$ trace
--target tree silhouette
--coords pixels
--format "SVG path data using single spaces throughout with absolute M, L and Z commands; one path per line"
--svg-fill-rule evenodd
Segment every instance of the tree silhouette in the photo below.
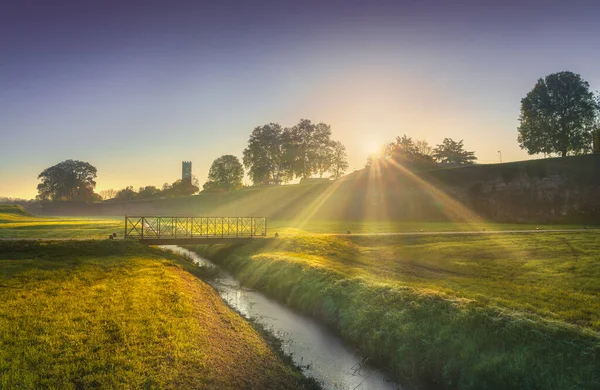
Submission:
M 94 189 L 96 185 L 95 179 L 97 174 L 97 169 L 89 163 L 76 160 L 66 160 L 46 169 L 37 176 L 43 181 L 37 185 L 38 194 L 37 198 L 41 200 L 64 201 L 93 201 Z
M 278 123 L 272 123 L 257 127 L 252 132 L 247 146 L 243 152 L 243 163 L 247 170 L 250 178 L 255 185 L 264 184 L 278 184 L 289 181 L 292 177 L 290 172 L 286 168 L 284 157 L 283 144 L 283 129 Z
M 521 102 L 520 124 L 518 128 L 518 141 L 521 148 L 526 149 L 529 154 L 559 154 L 564 157 L 571 152 L 576 154 L 589 152 L 592 142 L 592 132 L 599 107 L 597 100 L 589 89 L 589 84 L 582 79 L 580 75 L 572 72 L 565 71 L 548 75 L 543 79 L 539 79 L 534 87 Z
M 301 119 L 299 123 L 283 133 L 283 140 L 284 158 L 289 169 L 289 173 L 299 178 L 308 178 L 317 173 L 323 173 L 329 170 L 330 153 L 333 146 L 331 139 L 331 129 L 329 125 L 322 123 L 314 124 L 309 120 L 305 119 Z
M 203 185 L 204 190 L 228 190 L 237 189 L 242 187 L 242 181 L 244 173 L 243 167 L 238 158 L 232 155 L 224 155 L 214 160 L 210 168 L 208 176 L 208 181 Z
M 137 198 L 137 193 L 133 188 L 133 186 L 128 186 L 118 191 L 114 199 L 119 200 L 133 200 Z
M 349 167 L 347 160 L 346 148 L 342 143 L 338 141 L 333 142 L 332 152 L 330 156 L 330 165 L 329 163 L 332 178 L 337 179 L 341 177 Z
M 168 196 L 184 196 L 191 195 L 199 191 L 199 188 L 195 185 L 189 180 L 184 180 L 178 179 L 172 184 L 168 190 Z
M 161 190 L 154 186 L 147 186 L 143 187 L 140 187 L 137 194 L 137 198 L 140 199 L 148 199 L 159 198 L 161 195 Z
M 111 188 L 111 189 L 100 190 L 99 194 L 102 198 L 104 200 L 112 199 L 116 197 L 117 192 L 116 190 Z
M 442 144 L 440 144 L 434 149 L 433 156 L 437 161 L 443 164 L 465 165 L 472 164 L 477 160 L 473 152 L 464 151 L 463 140 L 455 141 L 450 138 L 445 138 Z

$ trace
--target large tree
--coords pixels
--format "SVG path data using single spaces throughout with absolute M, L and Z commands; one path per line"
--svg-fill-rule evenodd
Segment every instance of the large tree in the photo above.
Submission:
M 331 139 L 331 129 L 329 125 L 322 123 L 314 124 L 309 120 L 305 119 L 301 119 L 299 123 L 291 128 L 284 131 L 283 135 L 283 140 L 284 158 L 289 167 L 289 172 L 299 178 L 308 178 L 317 173 L 323 173 L 329 170 L 329 163 L 333 147 L 333 143 Z
M 208 180 L 203 187 L 206 190 L 213 190 L 217 189 L 222 190 L 228 190 L 237 189 L 242 187 L 242 181 L 244 174 L 243 166 L 242 165 L 237 157 L 232 155 L 224 155 L 214 160 L 210 168 L 208 176 Z
M 257 127 L 251 133 L 248 145 L 243 152 L 243 163 L 247 170 L 250 178 L 255 185 L 264 184 L 278 184 L 291 180 L 290 173 L 286 168 L 286 163 L 284 159 L 283 146 L 283 129 L 278 123 L 270 123 L 265 125 Z
M 37 198 L 41 200 L 64 201 L 84 201 L 88 202 L 94 200 L 94 189 L 96 185 L 95 179 L 97 174 L 97 169 L 89 163 L 76 160 L 66 160 L 46 169 L 37 176 L 43 181 L 37 185 L 38 193 Z
M 472 164 L 477 160 L 473 152 L 471 152 L 464 150 L 463 139 L 457 142 L 450 138 L 445 138 L 442 144 L 438 144 L 433 153 L 433 157 L 439 162 L 443 164 L 465 165 Z
M 526 149 L 529 154 L 559 154 L 564 157 L 569 153 L 579 154 L 587 152 L 591 149 L 594 121 L 598 114 L 598 102 L 589 88 L 589 84 L 578 75 L 572 72 L 565 71 L 551 74 L 540 80 L 521 102 L 520 124 L 518 128 L 518 141 L 521 148 Z

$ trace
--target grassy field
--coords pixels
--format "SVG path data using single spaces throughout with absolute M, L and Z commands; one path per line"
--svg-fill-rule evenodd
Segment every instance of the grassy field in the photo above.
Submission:
M 119 219 L 108 217 L 79 217 L 75 218 L 57 217 L 40 217 L 32 215 L 19 206 L 9 205 L 0 205 L 0 238 L 73 238 L 96 239 L 103 239 L 107 238 L 109 234 L 116 232 L 118 236 L 123 236 L 124 223 L 123 219 Z
M 393 221 L 311 221 L 304 222 L 289 220 L 268 220 L 268 235 L 273 235 L 276 231 L 281 235 L 292 236 L 302 234 L 346 234 L 349 229 L 352 234 L 369 234 L 392 233 L 441 232 L 494 231 L 524 230 L 581 229 L 585 226 L 583 225 L 510 224 L 492 223 L 481 222 L 477 223 L 457 222 L 415 222 Z
M 353 234 L 364 233 L 517 230 L 579 228 L 583 226 L 433 222 L 339 221 L 295 221 L 269 220 L 269 236 L 280 232 L 280 238 L 237 247 L 221 245 L 195 247 L 197 251 L 230 269 L 246 284 L 261 289 L 297 309 L 320 319 L 335 328 L 349 342 L 394 373 L 399 379 L 441 388 L 479 389 L 525 388 L 600 389 L 600 234 L 596 229 L 583 232 L 487 235 L 371 236 L 349 235 L 333 236 L 351 230 Z M 123 220 L 106 218 L 47 218 L 28 215 L 23 209 L 6 207 L 0 215 L 0 237 L 47 237 L 104 238 L 115 230 L 120 236 Z M 62 286 L 81 278 L 72 272 L 92 268 L 77 266 L 71 269 L 57 269 L 57 282 L 46 291 L 50 298 L 62 294 Z M 47 248 L 37 254 L 34 276 L 56 261 L 46 258 Z M 79 379 L 78 357 L 74 356 L 65 365 Z M 178 380 L 165 374 L 154 379 L 169 386 Z M 132 243 L 98 241 L 84 245 L 136 245 Z M 43 338 L 40 325 L 34 321 L 29 333 Z M 4 354 L 1 369 L 9 373 L 8 361 L 19 361 Z M 121 302 L 126 293 L 121 294 L 108 302 Z M 14 296 L 27 296 L 28 286 Z M 78 314 L 90 323 L 96 317 Z M 26 339 L 21 356 L 28 356 Z M 174 284 L 162 292 L 178 291 Z M 156 358 L 152 362 L 162 367 L 165 363 Z M 72 287 L 71 294 L 88 285 Z M 94 268 L 100 264 L 100 258 L 93 258 Z M 107 256 L 115 261 L 119 257 L 107 252 Z M 102 384 L 115 385 L 106 378 Z M 89 275 L 80 280 L 88 283 Z M 74 306 L 69 312 L 79 313 Z
M 268 235 L 272 237 L 276 232 L 285 236 L 312 234 L 345 234 L 349 229 L 353 234 L 372 233 L 461 231 L 530 230 L 541 229 L 581 229 L 584 225 L 547 225 L 525 224 L 474 223 L 456 222 L 410 222 L 388 221 L 320 221 L 268 220 Z M 0 205 L 0 238 L 67 238 L 90 239 L 104 239 L 109 235 L 116 232 L 119 239 L 123 236 L 124 224 L 123 218 L 111 217 L 43 217 L 33 216 L 18 206 L 6 205 Z
M 131 242 L 107 241 L 36 242 L 5 241 L 0 244 L 0 388 L 176 388 L 245 389 L 268 388 L 275 389 L 304 388 L 305 381 L 299 372 L 283 362 L 252 326 L 228 308 L 214 290 L 190 273 L 201 271 L 176 256 Z
M 461 236 L 337 236 L 314 235 L 283 238 L 273 243 L 255 243 L 241 247 L 217 246 L 199 246 L 195 248 L 201 254 L 218 262 L 232 271 L 246 284 L 258 288 L 300 310 L 318 317 L 335 328 L 349 341 L 360 347 L 362 351 L 390 368 L 399 378 L 447 388 L 474 389 L 530 388 L 593 389 L 600 387 L 600 233 L 590 232 Z

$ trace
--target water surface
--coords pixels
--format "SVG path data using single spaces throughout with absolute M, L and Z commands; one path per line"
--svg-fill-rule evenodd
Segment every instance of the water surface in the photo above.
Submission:
M 209 282 L 227 303 L 247 318 L 252 318 L 269 330 L 282 341 L 284 353 L 291 356 L 295 364 L 301 367 L 306 375 L 319 381 L 325 389 L 390 390 L 402 389 L 399 384 L 383 372 L 370 366 L 367 359 L 345 345 L 341 338 L 326 327 L 311 318 L 302 315 L 254 290 L 243 287 L 229 274 L 221 269 L 220 276 Z M 163 248 L 188 256 L 201 266 L 216 267 L 213 263 L 184 248 L 168 245 Z

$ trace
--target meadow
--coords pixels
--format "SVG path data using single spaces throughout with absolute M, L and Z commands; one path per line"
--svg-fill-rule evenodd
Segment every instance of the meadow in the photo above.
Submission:
M 354 234 L 388 233 L 405 232 L 409 233 L 424 232 L 446 232 L 450 231 L 465 232 L 473 232 L 515 230 L 580 229 L 585 225 L 506 224 L 477 222 L 418 222 L 384 221 L 322 220 L 311 220 L 305 221 L 268 219 L 268 235 L 272 236 L 276 233 L 285 236 L 291 236 L 311 234 L 346 234 L 349 229 Z M 19 206 L 7 205 L 0 205 L 0 238 L 17 238 L 104 239 L 113 233 L 117 233 L 117 238 L 123 238 L 124 222 L 124 217 L 66 217 L 34 216 Z
M 124 223 L 122 218 L 118 219 L 113 217 L 57 217 L 35 216 L 31 214 L 21 207 L 13 205 L 0 205 L 0 238 L 59 238 L 64 239 L 68 238 L 87 239 L 105 239 L 111 234 L 116 232 L 118 236 L 122 236 Z
M 215 291 L 196 276 L 206 276 L 201 269 L 174 255 L 133 242 L 105 241 L 58 241 L 42 242 L 0 241 L 0 388 L 202 388 L 211 389 L 268 388 L 273 389 L 310 388 L 301 373 L 282 359 L 253 326 L 228 308 Z
M 299 310 L 316 317 L 335 328 L 348 341 L 403 380 L 435 387 L 468 389 L 541 388 L 592 389 L 600 387 L 600 236 L 597 231 L 562 233 L 530 233 L 497 235 L 351 236 L 305 235 L 236 247 L 224 245 L 198 245 L 194 250 L 232 271 L 246 285 L 257 288 Z
M 349 343 L 401 380 L 428 388 L 467 389 L 497 389 L 512 388 L 535 389 L 596 389 L 600 386 L 600 234 L 594 229 L 565 232 L 483 234 L 471 235 L 376 235 L 397 232 L 476 232 L 583 228 L 577 225 L 496 224 L 480 223 L 369 221 L 269 220 L 269 237 L 278 231 L 279 239 L 256 240 L 246 245 L 197 245 L 193 249 L 231 271 L 245 284 L 258 289 L 300 311 L 319 319 L 333 328 Z M 132 242 L 99 240 L 55 243 L 76 253 L 87 245 L 98 245 L 97 249 L 122 245 L 129 248 L 122 257 L 108 253 L 99 257 L 74 256 L 81 261 L 92 261 L 84 267 L 70 263 L 69 257 L 60 255 L 61 261 L 52 260 L 47 247 L 35 253 L 34 269 L 17 275 L 37 275 L 51 265 L 64 264 L 57 271 L 55 284 L 45 282 L 48 298 L 85 289 L 86 284 L 68 287 L 74 281 L 89 283 L 91 276 L 73 276 L 75 271 L 92 269 L 109 259 L 118 263 L 119 275 L 132 264 L 143 265 L 134 251 L 152 257 L 152 264 L 173 272 L 184 264 Z M 103 239 L 114 230 L 121 235 L 123 219 L 36 217 L 19 208 L 6 207 L 0 217 L 0 237 L 65 238 L 73 237 Z M 131 301 L 123 291 L 109 300 L 116 310 Z M 67 305 L 69 314 L 93 323 L 96 318 Z M 180 379 L 160 373 L 154 380 L 169 387 Z M 44 334 L 36 321 L 23 336 L 41 338 Z M 19 248 L 3 264 L 4 269 L 22 255 Z M 182 288 L 173 283 L 161 291 L 166 296 Z M 108 369 L 99 371 L 100 383 L 114 385 L 105 376 Z M 123 315 L 112 313 L 113 320 L 124 330 Z M 126 367 L 117 376 L 135 378 Z M 80 369 L 88 379 L 97 368 Z M 140 318 L 139 322 L 157 328 L 151 319 Z M 136 310 L 136 315 L 148 310 L 158 313 L 170 308 Z M 65 367 L 77 367 L 79 360 L 73 358 Z M 19 289 L 11 299 L 28 296 Z M 249 341 L 244 333 L 236 348 Z M 43 312 L 40 306 L 32 305 L 32 312 Z M 9 358 L 2 354 L 5 373 Z M 213 293 L 199 289 L 200 296 Z M 72 377 L 80 378 L 72 371 L 65 371 Z M 169 356 L 172 346 L 162 350 Z M 83 356 L 89 356 L 91 350 L 83 350 Z M 23 341 L 23 349 L 31 342 Z M 33 242 L 24 245 L 43 245 Z

